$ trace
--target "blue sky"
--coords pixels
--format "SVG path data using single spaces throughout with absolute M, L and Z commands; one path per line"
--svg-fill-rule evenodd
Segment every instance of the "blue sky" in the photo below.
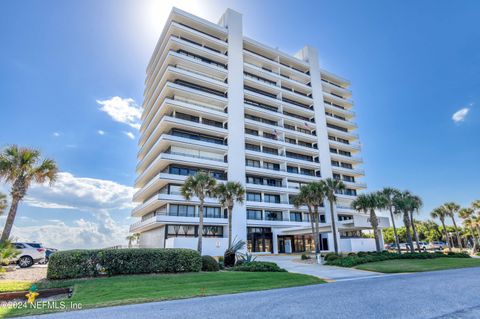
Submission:
M 137 117 L 142 98 L 145 69 L 172 4 L 215 22 L 228 6 L 244 14 L 244 32 L 250 37 L 292 54 L 307 44 L 318 48 L 322 67 L 351 80 L 357 115 L 369 190 L 374 190 L 386 185 L 410 190 L 425 198 L 424 218 L 432 208 L 446 201 L 456 201 L 463 206 L 480 197 L 479 142 L 480 130 L 480 3 L 476 1 L 309 1 L 105 1 L 13 1 L 1 4 L 0 35 L 0 94 L 1 98 L 0 145 L 15 144 L 37 147 L 46 155 L 57 160 L 63 173 L 55 188 L 35 187 L 30 191 L 28 201 L 20 207 L 14 235 L 62 248 L 110 245 L 121 242 L 127 234 L 131 195 L 136 161 Z

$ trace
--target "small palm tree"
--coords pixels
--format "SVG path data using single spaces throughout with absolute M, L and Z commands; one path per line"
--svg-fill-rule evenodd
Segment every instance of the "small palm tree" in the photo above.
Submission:
M 0 194 L 0 215 L 2 215 L 7 207 L 7 196 L 5 194 L 1 193 Z
M 449 250 L 450 251 L 451 251 L 451 247 L 450 240 L 447 229 L 445 223 L 445 219 L 448 215 L 448 211 L 446 210 L 444 206 L 440 206 L 432 211 L 430 215 L 431 215 L 432 218 L 436 218 L 440 219 L 444 232 L 444 233 Z
M 333 236 L 334 246 L 335 253 L 338 253 L 338 245 L 337 238 L 336 223 L 334 211 L 334 206 L 336 203 L 336 193 L 340 192 L 346 188 L 345 184 L 342 181 L 331 178 L 326 179 L 321 181 L 323 185 L 322 188 L 324 189 L 325 197 L 329 202 L 331 218 L 331 224 Z
M 382 194 L 384 198 L 385 207 L 383 207 L 383 209 L 387 209 L 389 210 L 393 228 L 394 232 L 396 247 L 399 254 L 401 253 L 400 244 L 396 226 L 395 223 L 395 218 L 394 214 L 400 213 L 395 210 L 394 199 L 396 195 L 400 193 L 400 191 L 396 189 L 388 187 L 384 187 L 380 192 L 381 196 Z
M 312 233 L 315 247 L 316 259 L 317 263 L 321 262 L 320 258 L 319 225 L 320 214 L 319 213 L 319 208 L 323 203 L 325 195 L 324 189 L 323 185 L 319 182 L 313 182 L 306 185 L 300 186 L 300 192 L 294 200 L 294 205 L 297 207 L 304 205 L 308 207 L 312 229 Z
M 472 250 L 474 254 L 477 250 L 478 241 L 477 237 L 475 233 L 476 221 L 474 218 L 474 209 L 469 207 L 470 208 L 463 208 L 459 211 L 459 215 L 463 220 L 464 227 L 470 229 L 470 232 L 472 237 L 473 245 Z
M 140 237 L 140 233 L 133 233 L 133 234 L 126 237 L 126 240 L 128 240 L 128 248 L 130 248 L 132 247 L 132 243 L 134 242 L 138 243 Z
M 370 223 L 373 229 L 376 247 L 377 252 L 383 251 L 380 244 L 380 239 L 378 225 L 378 217 L 376 216 L 375 209 L 384 205 L 384 203 L 378 203 L 383 199 L 380 199 L 384 196 L 381 196 L 377 193 L 371 193 L 367 194 L 362 194 L 357 197 L 352 203 L 352 208 L 358 211 L 363 212 L 370 215 Z
M 233 210 L 235 202 L 242 203 L 244 202 L 245 193 L 245 189 L 241 183 L 231 181 L 224 184 L 220 184 L 216 187 L 214 192 L 219 201 L 223 208 L 227 209 L 228 225 L 228 234 L 229 238 L 228 243 L 228 247 L 231 247 L 232 243 L 232 218 Z
M 411 195 L 409 199 L 409 210 L 411 223 L 414 236 L 417 244 L 417 248 L 418 252 L 421 252 L 419 237 L 418 233 L 416 229 L 414 217 L 414 213 L 415 211 L 418 215 L 420 209 L 423 205 L 423 201 L 422 200 L 419 196 Z
M 444 204 L 445 210 L 447 211 L 447 215 L 451 218 L 454 226 L 455 231 L 458 244 L 460 248 L 464 248 L 463 247 L 461 239 L 456 222 L 455 217 L 455 216 L 458 212 L 460 210 L 460 206 L 458 204 L 451 202 Z
M 30 185 L 35 182 L 36 183 L 42 184 L 48 181 L 50 185 L 55 181 L 58 172 L 58 168 L 54 160 L 50 159 L 41 159 L 41 154 L 38 150 L 18 147 L 14 145 L 4 149 L 0 155 L 0 179 L 12 185 L 10 193 L 12 202 L 10 208 L 0 240 L 2 242 L 6 240 L 10 237 L 11 230 L 16 216 L 18 206 L 20 202 L 25 196 Z
M 198 245 L 197 250 L 201 256 L 202 250 L 203 229 L 204 209 L 204 203 L 206 198 L 214 195 L 216 184 L 216 180 L 206 172 L 202 171 L 193 176 L 189 176 L 185 181 L 181 188 L 181 192 L 183 197 L 187 200 L 191 200 L 194 196 L 198 198 L 199 202 L 199 217 L 198 240 Z
M 414 253 L 414 249 L 412 237 L 410 230 L 411 224 L 411 220 L 409 215 L 412 205 L 411 194 L 407 190 L 396 195 L 394 199 L 395 210 L 403 213 L 403 220 L 406 232 L 407 241 L 409 245 L 410 252 Z

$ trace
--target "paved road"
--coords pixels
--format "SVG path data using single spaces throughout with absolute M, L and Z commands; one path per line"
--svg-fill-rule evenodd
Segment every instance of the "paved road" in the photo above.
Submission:
M 100 318 L 104 319 L 145 318 L 262 318 L 309 318 L 406 318 L 410 319 L 423 318 L 480 318 L 480 268 L 463 269 L 400 275 L 376 277 L 318 285 L 229 295 L 114 307 L 42 316 L 38 317 L 44 319 L 50 318 L 55 319 L 65 318 L 86 319 Z
M 290 255 L 278 255 L 258 256 L 256 260 L 273 262 L 290 272 L 306 274 L 329 280 L 339 281 L 344 280 L 350 280 L 375 276 L 382 276 L 385 274 L 374 272 L 366 271 L 350 268 L 321 265 L 314 263 L 310 264 L 299 262 L 300 255 Z

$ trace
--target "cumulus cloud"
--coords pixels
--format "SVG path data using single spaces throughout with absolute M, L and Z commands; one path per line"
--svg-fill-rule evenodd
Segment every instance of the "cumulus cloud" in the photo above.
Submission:
M 134 206 L 131 200 L 134 192 L 133 187 L 126 186 L 113 181 L 91 178 L 77 177 L 67 172 L 60 172 L 57 181 L 51 186 L 47 184 L 39 185 L 32 185 L 23 204 L 32 207 L 54 209 L 53 213 L 68 214 L 69 218 L 60 217 L 55 219 L 39 220 L 34 224 L 30 223 L 26 226 L 14 225 L 12 233 L 16 240 L 41 242 L 48 247 L 64 249 L 79 248 L 99 248 L 125 244 L 125 237 L 128 233 L 129 222 L 124 218 Z M 116 216 L 122 222 L 117 222 L 112 216 Z M 65 222 L 73 217 L 74 221 L 69 223 Z M 20 216 L 20 220 L 28 221 Z
M 452 115 L 452 119 L 455 123 L 459 123 L 463 121 L 464 121 L 470 110 L 470 109 L 466 107 L 459 110 Z
M 137 105 L 135 101 L 131 98 L 123 98 L 116 96 L 110 99 L 106 100 L 97 100 L 96 102 L 101 106 L 100 110 L 106 113 L 114 120 L 118 122 L 126 124 L 134 128 L 139 129 L 140 127 L 141 107 Z
M 129 138 L 133 140 L 134 138 L 135 140 L 135 135 L 131 132 L 126 132 L 125 130 L 124 134 Z
M 100 135 L 105 135 L 106 134 L 105 131 L 101 130 L 99 130 L 96 132 Z

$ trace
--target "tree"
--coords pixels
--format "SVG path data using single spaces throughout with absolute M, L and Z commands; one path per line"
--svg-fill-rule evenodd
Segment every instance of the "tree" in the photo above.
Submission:
M 299 194 L 295 197 L 293 202 L 296 207 L 299 207 L 305 205 L 308 209 L 310 214 L 310 218 L 312 230 L 313 242 L 314 240 L 316 259 L 317 263 L 320 263 L 320 247 L 319 236 L 320 238 L 319 229 L 319 218 L 320 220 L 319 208 L 323 203 L 325 196 L 325 190 L 322 183 L 318 182 L 313 182 L 306 185 L 301 186 Z
M 133 233 L 133 234 L 126 237 L 126 240 L 128 240 L 128 248 L 131 248 L 132 246 L 132 242 L 136 242 L 138 243 L 140 237 L 140 233 Z
M 229 238 L 228 243 L 228 247 L 231 247 L 232 243 L 232 218 L 233 210 L 235 202 L 242 203 L 244 202 L 245 193 L 245 189 L 240 182 L 233 182 L 231 181 L 224 184 L 220 184 L 216 187 L 214 192 L 219 201 L 223 208 L 227 209 L 228 225 L 228 234 Z
M 430 215 L 431 215 L 432 218 L 438 218 L 441 222 L 443 227 L 444 233 L 449 250 L 450 252 L 451 250 L 451 245 L 450 240 L 447 229 L 445 225 L 445 219 L 448 215 L 448 213 L 444 206 L 440 206 L 432 211 Z
M 463 247 L 460 235 L 459 234 L 458 228 L 456 224 L 455 218 L 455 214 L 457 214 L 460 209 L 460 207 L 458 204 L 451 202 L 447 203 L 446 203 L 442 206 L 444 206 L 448 216 L 451 218 L 454 226 L 455 231 L 458 244 L 460 248 L 464 248 Z
M 373 229 L 376 247 L 377 253 L 383 250 L 380 244 L 380 239 L 378 225 L 378 219 L 374 210 L 380 207 L 384 207 L 385 204 L 383 195 L 379 195 L 378 193 L 370 193 L 368 194 L 362 194 L 357 197 L 351 204 L 354 209 L 358 211 L 363 212 L 370 215 L 370 223 Z
M 345 184 L 341 180 L 337 180 L 332 178 L 327 178 L 324 180 L 320 181 L 321 185 L 320 186 L 323 190 L 325 196 L 329 203 L 331 219 L 331 224 L 333 236 L 334 246 L 334 250 L 338 255 L 338 245 L 337 238 L 336 223 L 334 211 L 334 206 L 336 203 L 336 193 L 340 192 L 346 188 Z
M 399 213 L 395 210 L 394 200 L 396 195 L 400 193 L 400 191 L 396 189 L 387 187 L 385 187 L 379 192 L 379 196 L 381 194 L 384 198 L 385 207 L 382 208 L 384 209 L 388 209 L 390 213 L 390 215 L 392 222 L 393 230 L 395 238 L 395 242 L 397 250 L 399 254 L 401 253 L 400 244 L 397 229 L 395 223 L 395 218 L 394 214 L 395 214 Z
M 469 207 L 470 208 L 462 208 L 459 212 L 459 217 L 463 219 L 463 223 L 466 228 L 470 229 L 470 233 L 471 233 L 473 244 L 472 251 L 474 254 L 477 250 L 478 241 L 477 237 L 475 233 L 476 221 L 473 217 L 475 212 L 474 209 Z
M 403 220 L 405 228 L 407 241 L 409 245 L 410 252 L 414 253 L 414 249 L 413 242 L 411 232 L 410 233 L 411 222 L 409 214 L 412 205 L 411 196 L 411 192 L 405 191 L 395 195 L 394 202 L 395 210 L 403 213 Z
M 2 242 L 6 240 L 10 237 L 11 230 L 16 216 L 18 206 L 25 196 L 31 184 L 36 183 L 42 184 L 48 181 L 51 186 L 57 177 L 58 168 L 54 160 L 50 159 L 41 159 L 41 154 L 38 150 L 20 147 L 13 145 L 4 149 L 0 155 L 0 179 L 12 185 L 10 193 L 12 202 L 10 208 L 0 240 Z
M 0 215 L 3 215 L 4 212 L 7 207 L 7 196 L 5 194 L 1 193 L 0 194 Z
M 411 195 L 410 194 L 409 203 L 409 211 L 412 228 L 413 232 L 417 245 L 418 252 L 421 252 L 420 242 L 419 238 L 419 235 L 416 228 L 413 213 L 416 211 L 418 215 L 419 209 L 423 206 L 423 202 L 422 200 L 419 196 Z
M 197 251 L 202 255 L 202 243 L 204 228 L 203 230 L 204 208 L 205 199 L 214 195 L 216 184 L 216 180 L 212 177 L 205 171 L 200 171 L 194 176 L 189 176 L 185 181 L 181 188 L 181 192 L 183 197 L 187 200 L 191 200 L 194 196 L 198 198 L 199 202 L 199 215 L 198 238 L 198 244 Z

